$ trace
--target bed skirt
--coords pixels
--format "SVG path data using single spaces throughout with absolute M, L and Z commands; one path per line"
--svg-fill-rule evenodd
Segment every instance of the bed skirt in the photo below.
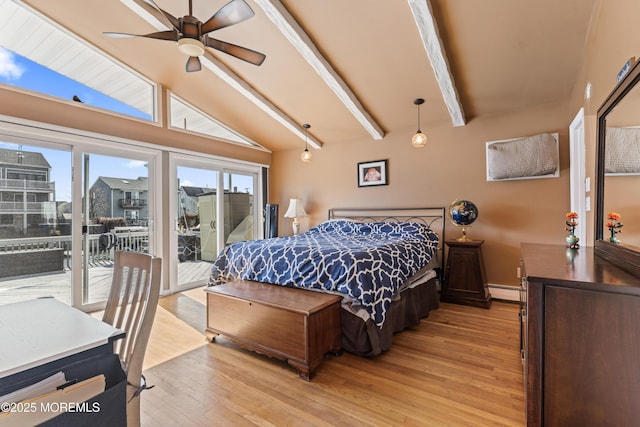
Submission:
M 375 356 L 387 350 L 391 347 L 394 334 L 407 328 L 417 326 L 422 318 L 428 317 L 430 310 L 439 308 L 439 299 L 436 285 L 438 280 L 434 278 L 425 283 L 403 290 L 400 299 L 393 301 L 386 314 L 386 319 L 382 328 L 378 328 L 371 319 L 365 321 L 360 317 L 346 309 L 342 309 L 342 337 L 343 349 L 351 353 L 362 356 Z

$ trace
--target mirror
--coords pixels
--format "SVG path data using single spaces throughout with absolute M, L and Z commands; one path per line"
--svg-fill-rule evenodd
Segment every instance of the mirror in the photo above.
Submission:
M 640 272 L 640 83 L 640 63 L 637 63 L 604 102 L 598 111 L 596 173 L 595 249 L 596 253 L 623 268 Z M 613 234 L 609 226 L 609 215 L 612 211 L 620 215 L 619 223 L 624 225 L 620 228 L 615 228 Z M 612 241 L 614 235 L 620 242 Z

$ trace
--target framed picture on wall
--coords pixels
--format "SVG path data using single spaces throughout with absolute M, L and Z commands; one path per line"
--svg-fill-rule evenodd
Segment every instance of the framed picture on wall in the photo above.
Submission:
M 358 163 L 357 171 L 358 173 L 358 186 L 361 187 L 385 185 L 388 185 L 387 164 L 387 160 L 375 160 L 377 161 L 362 162 Z

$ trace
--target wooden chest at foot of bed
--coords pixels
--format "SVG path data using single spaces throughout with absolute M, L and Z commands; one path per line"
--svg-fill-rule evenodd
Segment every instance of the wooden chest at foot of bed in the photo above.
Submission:
M 299 376 L 306 380 L 310 380 L 327 352 L 338 354 L 342 352 L 341 329 L 341 296 L 312 291 L 247 281 L 238 280 L 221 285 L 206 288 L 207 296 L 207 338 L 213 342 L 216 335 L 223 335 L 230 340 L 250 350 L 285 361 L 298 370 Z

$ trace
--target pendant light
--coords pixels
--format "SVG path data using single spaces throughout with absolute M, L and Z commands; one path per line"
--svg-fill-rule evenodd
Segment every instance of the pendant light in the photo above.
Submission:
M 311 126 L 308 124 L 303 124 L 303 128 L 305 129 L 305 149 L 301 155 L 301 160 L 306 163 L 311 162 L 312 156 L 311 152 L 308 149 L 308 130 Z
M 417 148 L 421 148 L 425 146 L 427 142 L 427 136 L 421 132 L 420 127 L 420 105 L 424 103 L 424 99 L 420 98 L 416 98 L 413 102 L 417 107 L 418 113 L 418 129 L 411 139 L 413 146 Z

